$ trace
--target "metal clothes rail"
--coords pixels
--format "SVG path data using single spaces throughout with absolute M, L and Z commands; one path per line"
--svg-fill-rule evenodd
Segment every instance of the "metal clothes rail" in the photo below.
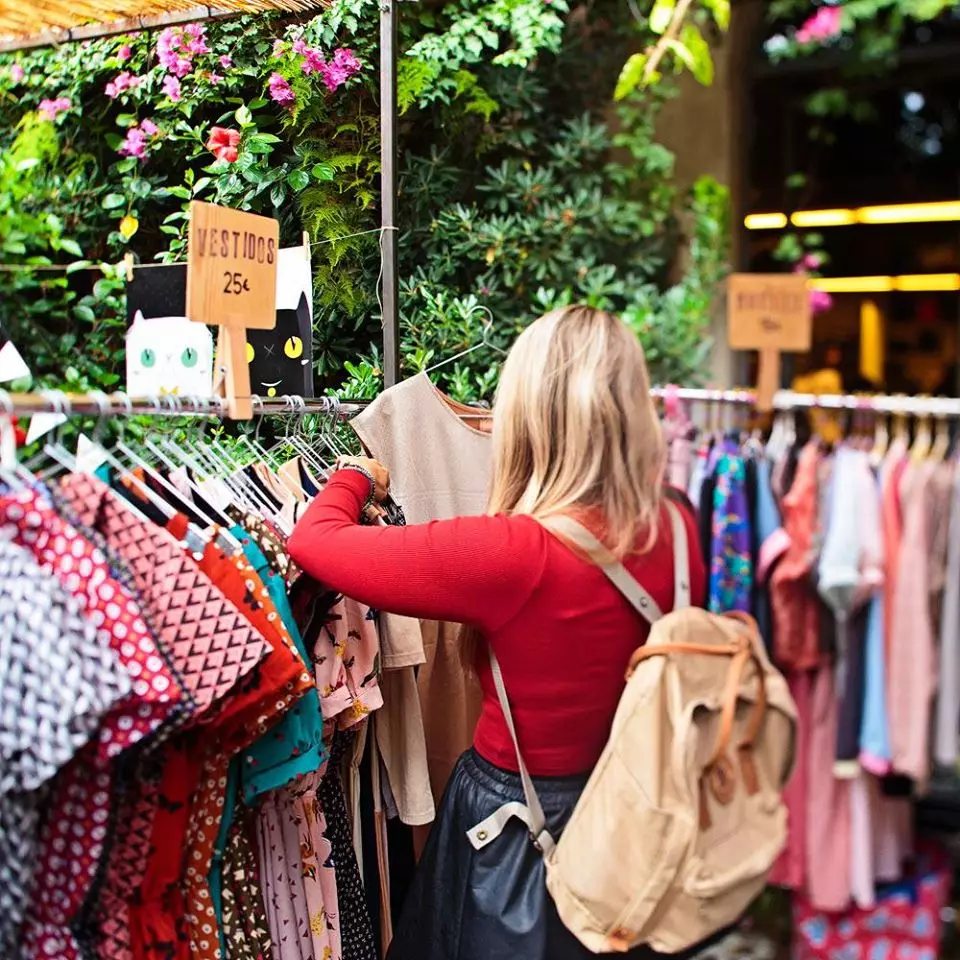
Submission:
M 0 414 L 26 416 L 44 413 L 109 417 L 142 415 L 168 417 L 196 417 L 219 418 L 226 416 L 226 399 L 218 397 L 193 397 L 172 395 L 135 397 L 119 392 L 109 394 L 97 392 L 74 394 L 53 390 L 27 394 L 8 393 L 0 389 Z M 938 418 L 960 418 L 960 398 L 917 397 L 901 395 L 811 395 L 779 390 L 773 398 L 774 410 L 785 411 L 807 409 L 866 411 L 875 413 Z M 334 397 L 306 398 L 295 396 L 268 398 L 252 396 L 253 416 L 270 416 L 319 414 L 348 419 L 365 409 L 371 401 L 361 400 L 340 400 Z M 752 391 L 695 388 L 654 387 L 650 394 L 659 399 L 676 399 L 691 403 L 753 406 L 756 397 Z M 492 412 L 479 410 L 464 416 L 487 420 Z

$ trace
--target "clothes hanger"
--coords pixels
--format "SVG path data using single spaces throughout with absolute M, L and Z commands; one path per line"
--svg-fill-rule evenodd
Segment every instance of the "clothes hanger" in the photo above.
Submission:
M 875 467 L 879 467 L 889 448 L 890 438 L 887 417 L 882 413 L 878 412 L 875 416 L 874 421 L 874 442 L 869 454 L 871 464 Z
M 950 445 L 950 432 L 948 423 L 946 417 L 939 415 L 935 417 L 936 423 L 935 439 L 930 452 L 930 458 L 937 463 L 944 463 L 949 453 Z
M 422 372 L 427 375 L 476 351 L 485 347 L 494 351 L 502 357 L 506 357 L 506 351 L 488 340 L 488 336 L 492 332 L 494 324 L 494 316 L 488 307 L 480 305 L 474 305 L 468 313 L 468 318 L 477 312 L 485 313 L 488 319 L 486 324 L 482 324 L 482 335 L 481 340 L 466 349 L 431 366 Z
M 932 448 L 932 437 L 929 416 L 919 416 L 916 422 L 913 445 L 910 449 L 910 458 L 914 463 L 918 463 L 928 458 Z
M 178 463 L 149 436 L 142 439 L 145 446 L 167 469 L 171 474 L 175 471 L 182 470 L 184 479 L 193 498 L 189 506 L 206 522 L 212 526 L 222 525 L 228 527 L 233 525 L 232 520 L 215 504 L 211 503 L 194 479 L 185 464 Z M 190 425 L 202 436 L 204 422 L 197 416 Z M 194 413 L 199 413 L 199 401 L 195 398 L 190 398 Z M 206 513 L 199 505 L 198 499 L 209 505 L 212 515 Z M 182 409 L 179 397 L 174 397 L 178 410 Z M 127 402 L 129 408 L 129 398 Z

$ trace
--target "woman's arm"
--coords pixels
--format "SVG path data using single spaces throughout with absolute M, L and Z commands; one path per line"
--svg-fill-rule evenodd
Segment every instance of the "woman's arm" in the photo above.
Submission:
M 333 475 L 297 525 L 287 544 L 290 555 L 300 568 L 330 588 L 377 609 L 415 617 L 466 623 L 487 631 L 496 630 L 514 616 L 539 581 L 545 558 L 544 535 L 536 522 L 527 518 L 471 517 L 404 527 L 361 526 L 358 521 L 370 493 L 370 480 L 356 470 L 341 470 Z

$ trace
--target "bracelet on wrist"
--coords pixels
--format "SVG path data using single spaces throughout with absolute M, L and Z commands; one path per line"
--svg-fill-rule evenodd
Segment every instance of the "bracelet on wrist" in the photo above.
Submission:
M 351 470 L 360 474 L 368 480 L 370 488 L 369 493 L 361 508 L 361 517 L 365 514 L 370 507 L 374 505 L 376 499 L 375 495 L 376 491 L 376 483 L 375 479 L 371 473 L 363 467 L 357 464 L 349 463 L 344 463 L 338 469 L 345 470 Z

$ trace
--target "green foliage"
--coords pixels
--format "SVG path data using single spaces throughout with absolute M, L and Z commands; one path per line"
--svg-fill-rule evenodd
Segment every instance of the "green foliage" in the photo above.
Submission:
M 621 71 L 614 92 L 615 100 L 621 100 L 637 90 L 655 86 L 661 81 L 664 67 L 668 67 L 676 74 L 687 68 L 699 83 L 709 87 L 714 80 L 714 66 L 709 43 L 704 31 L 714 30 L 722 32 L 728 30 L 730 18 L 730 0 L 647 0 L 636 15 L 635 30 L 642 37 L 643 51 L 630 54 Z
M 92 267 L 133 252 L 142 262 L 183 258 L 187 203 L 196 198 L 275 216 L 285 244 L 298 243 L 304 229 L 312 237 L 315 284 L 314 356 L 318 389 L 341 388 L 346 396 L 370 395 L 380 382 L 378 280 L 379 173 L 378 12 L 375 0 L 335 0 L 318 15 L 303 18 L 247 17 L 207 24 L 204 44 L 176 88 L 157 54 L 158 34 L 121 37 L 0 58 L 0 240 L 4 260 L 30 269 L 0 272 L 0 323 L 17 342 L 40 383 L 77 389 L 115 388 L 123 369 L 124 286 L 114 267 Z M 654 122 L 666 85 L 625 94 L 613 118 L 607 100 L 631 41 L 632 23 L 617 0 L 601 0 L 567 25 L 565 0 L 455 0 L 432 8 L 404 6 L 400 26 L 400 262 L 404 367 L 410 373 L 483 342 L 488 343 L 437 374 L 458 399 L 489 397 L 495 386 L 500 352 L 525 325 L 550 306 L 580 300 L 623 312 L 648 344 L 655 378 L 695 379 L 706 349 L 704 336 L 712 295 L 726 259 L 726 192 L 705 180 L 689 198 L 678 198 L 671 184 L 674 158 L 654 140 Z M 317 70 L 304 70 L 306 48 L 330 58 L 339 47 L 353 52 L 360 69 L 332 91 Z M 695 30 L 706 26 L 697 14 L 677 33 L 703 81 L 709 74 Z M 237 155 L 216 157 L 208 144 L 214 126 L 237 131 Z M 686 272 L 676 287 L 666 283 L 684 235 L 691 245 Z M 699 12 L 721 23 L 726 0 L 703 0 Z M 126 71 L 140 81 L 108 97 L 105 89 Z M 42 118 L 41 101 L 65 98 L 54 120 Z M 41 272 L 35 266 L 77 260 L 69 273 Z M 293 95 L 291 105 L 274 102 L 284 81 Z

